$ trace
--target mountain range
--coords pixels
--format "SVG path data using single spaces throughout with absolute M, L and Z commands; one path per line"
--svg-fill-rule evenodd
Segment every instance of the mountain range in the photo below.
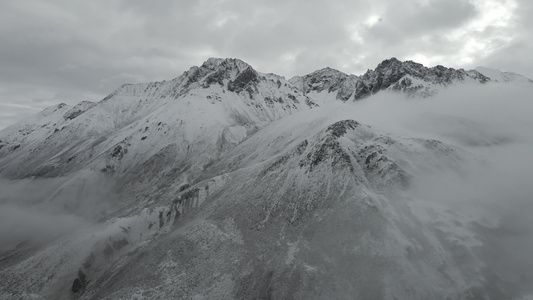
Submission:
M 14 212 L 10 230 L 3 233 L 0 251 L 0 299 L 49 299 L 457 299 L 500 299 L 518 296 L 517 282 L 503 277 L 487 263 L 483 246 L 493 233 L 485 226 L 465 219 L 441 207 L 415 201 L 409 191 L 427 173 L 450 172 L 459 176 L 467 171 L 465 161 L 482 161 L 479 157 L 457 145 L 440 140 L 398 134 L 368 125 L 352 117 L 361 102 L 372 101 L 376 95 L 427 101 L 451 87 L 533 83 L 521 75 L 479 67 L 468 71 L 438 66 L 429 68 L 414 62 L 388 59 L 359 77 L 328 68 L 288 79 L 278 75 L 261 73 L 239 59 L 212 58 L 169 81 L 123 85 L 99 102 L 84 101 L 74 106 L 59 104 L 0 131 L 0 176 L 4 181 L 0 205 Z M 482 140 L 489 144 L 502 142 L 499 136 Z M 50 225 L 54 220 L 62 222 L 62 231 Z

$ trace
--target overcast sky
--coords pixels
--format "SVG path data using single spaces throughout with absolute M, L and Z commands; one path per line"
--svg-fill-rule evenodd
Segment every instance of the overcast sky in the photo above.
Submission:
M 187 1 L 100 0 L 84 1 L 62 0 L 0 0 L 0 129 L 51 105 L 59 103 L 75 104 L 83 100 L 98 101 L 122 84 L 166 80 L 179 76 L 192 65 L 199 65 L 210 57 L 233 57 L 242 59 L 261 72 L 270 72 L 289 77 L 306 74 L 327 66 L 352 74 L 360 75 L 386 58 L 395 57 L 401 60 L 413 60 L 429 66 L 440 64 L 449 67 L 470 69 L 480 65 L 519 73 L 533 78 L 533 17 L 533 0 L 332 0 L 324 1 L 302 0 L 209 0 Z

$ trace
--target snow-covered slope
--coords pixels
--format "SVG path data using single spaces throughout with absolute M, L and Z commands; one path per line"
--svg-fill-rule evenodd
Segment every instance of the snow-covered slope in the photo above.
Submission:
M 481 163 L 480 158 L 458 147 L 431 139 L 408 136 L 367 125 L 354 117 L 361 106 L 351 101 L 385 90 L 401 91 L 413 95 L 430 96 L 434 88 L 466 82 L 483 83 L 489 79 L 474 71 L 453 70 L 442 67 L 426 68 L 416 63 L 387 60 L 359 78 L 327 68 L 289 81 L 277 75 L 260 73 L 239 59 L 210 59 L 201 66 L 193 67 L 174 80 L 143 84 L 125 84 L 98 103 L 83 102 L 73 107 L 62 104 L 46 109 L 33 118 L 0 131 L 0 175 L 15 187 L 43 186 L 38 198 L 23 202 L 41 214 L 67 214 L 83 219 L 82 229 L 54 240 L 30 239 L 0 246 L 0 299 L 139 299 L 354 299 L 497 299 L 514 296 L 513 285 L 497 274 L 484 259 L 486 228 L 461 214 L 410 192 L 411 187 L 429 174 L 445 172 L 457 177 L 465 176 L 467 165 Z M 0 194 L 0 205 L 16 205 L 19 200 L 6 194 Z M 20 218 L 18 224 L 32 224 L 31 218 Z

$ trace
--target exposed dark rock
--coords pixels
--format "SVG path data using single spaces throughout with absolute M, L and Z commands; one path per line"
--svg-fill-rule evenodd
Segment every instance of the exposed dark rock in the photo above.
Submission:
M 351 130 L 355 129 L 360 125 L 357 121 L 353 120 L 344 120 L 335 123 L 329 126 L 325 131 L 331 133 L 332 136 L 337 138 L 342 136 L 346 134 L 347 130 Z
M 79 293 L 83 290 L 84 286 L 82 282 L 79 278 L 77 278 L 73 281 L 72 288 L 73 289 L 71 289 L 74 294 L 78 294 Z
M 299 166 L 302 167 L 306 167 L 308 172 L 312 172 L 314 168 L 320 164 L 325 162 L 329 160 L 331 162 L 331 166 L 336 167 L 341 165 L 345 165 L 352 169 L 350 156 L 345 151 L 339 143 L 334 137 L 328 137 L 322 143 L 318 145 L 311 151 L 307 154 L 306 158 L 300 161 Z
M 298 155 L 304 154 L 303 153 L 307 147 L 308 146 L 308 142 L 307 139 L 305 140 L 298 145 L 296 151 Z
M 113 150 L 112 154 L 111 152 L 111 157 L 118 158 L 119 160 L 123 158 L 125 152 L 121 145 L 117 145 Z
M 66 120 L 71 120 L 81 115 L 90 109 L 97 105 L 97 103 L 95 103 L 88 101 L 82 101 L 82 102 L 75 106 L 64 114 L 63 117 Z
M 190 188 L 190 184 L 185 184 L 181 186 L 180 186 L 178 190 L 178 192 L 181 192 L 189 188 Z
M 71 120 L 75 118 L 84 113 L 84 111 L 80 110 L 76 110 L 78 111 L 75 111 L 67 115 L 65 115 L 65 119 Z
M 103 167 L 100 171 L 103 173 L 114 173 L 115 169 L 114 170 L 114 166 L 110 165 L 106 165 L 104 169 Z
M 87 284 L 86 276 L 81 269 L 78 272 L 78 276 L 73 282 L 72 287 L 71 289 L 74 294 L 78 294 L 82 293 L 85 289 Z
M 395 162 L 390 159 L 386 156 L 386 149 L 376 143 L 361 149 L 357 155 L 358 162 L 364 167 L 365 172 L 369 178 L 374 178 L 378 185 L 385 186 L 391 186 L 408 187 L 411 179 L 411 176 L 406 172 Z M 388 145 L 394 144 L 381 140 L 381 138 L 376 138 L 376 142 L 381 141 Z
M 239 93 L 251 86 L 258 83 L 258 77 L 257 72 L 250 67 L 248 67 L 243 71 L 233 80 L 228 82 L 228 90 L 234 92 Z
M 129 242 L 124 236 L 123 238 L 119 240 L 113 241 L 112 245 L 113 249 L 118 250 L 122 249 L 125 246 L 129 244 Z
M 299 103 L 299 102 L 295 96 L 291 94 L 288 94 L 288 98 L 292 100 L 293 102 L 298 103 Z
M 371 92 L 370 88 L 362 81 L 359 81 L 356 83 L 356 87 L 354 93 L 354 99 L 359 99 L 364 97 L 370 94 Z
M 160 228 L 163 227 L 163 226 L 165 223 L 163 216 L 164 211 L 160 211 L 159 214 L 159 226 Z
M 205 77 L 205 81 L 206 85 L 204 85 L 204 88 L 206 88 L 210 86 L 211 84 L 216 83 L 222 86 L 223 85 L 224 85 L 223 81 L 225 78 L 225 74 L 223 69 L 220 69 L 212 73 Z

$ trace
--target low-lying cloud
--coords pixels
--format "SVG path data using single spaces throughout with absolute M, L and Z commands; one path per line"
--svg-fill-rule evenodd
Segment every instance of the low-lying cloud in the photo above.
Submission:
M 479 253 L 500 276 L 512 284 L 516 284 L 521 293 L 533 293 L 533 263 L 533 167 L 533 84 L 489 84 L 480 86 L 465 85 L 446 89 L 434 97 L 426 99 L 413 99 L 401 98 L 396 94 L 380 94 L 355 104 L 352 115 L 354 119 L 383 130 L 407 137 L 418 137 L 439 140 L 466 150 L 468 154 L 460 165 L 460 172 L 445 169 L 422 176 L 414 181 L 411 192 L 414 197 L 437 206 L 470 222 L 470 227 L 475 229 L 483 243 Z
M 0 186 L 0 251 L 12 250 L 19 246 L 32 246 L 41 245 L 63 236 L 74 233 L 95 223 L 100 216 L 105 215 L 106 211 L 112 204 L 116 196 L 112 191 L 114 185 L 112 180 L 100 178 L 97 173 L 93 179 L 85 182 L 86 175 L 81 173 L 76 176 L 69 177 L 12 180 L 0 179 Z M 105 179 L 108 184 L 100 181 Z

